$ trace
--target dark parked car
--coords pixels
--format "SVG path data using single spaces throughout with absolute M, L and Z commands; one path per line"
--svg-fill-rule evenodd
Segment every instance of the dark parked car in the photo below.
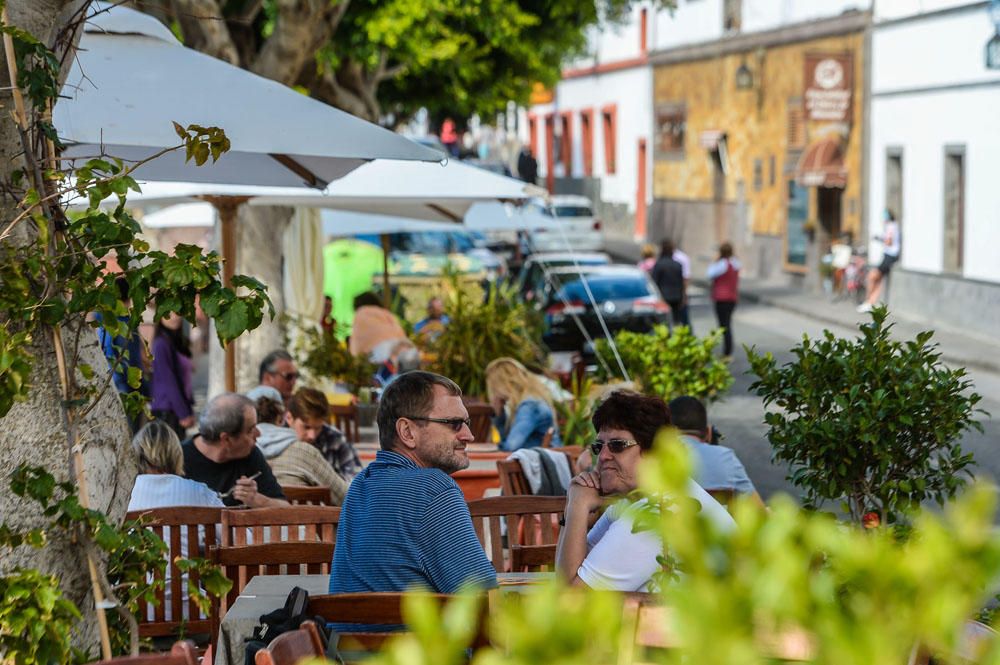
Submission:
M 592 340 L 606 336 L 594 306 L 595 302 L 611 336 L 622 329 L 637 332 L 650 332 L 657 324 L 669 324 L 670 310 L 647 273 L 637 267 L 625 265 L 568 267 L 550 270 L 544 290 L 544 325 L 543 341 L 551 351 L 580 351 L 585 357 L 594 354 L 580 326 L 587 331 Z
M 610 257 L 603 253 L 587 253 L 583 252 L 575 253 L 553 252 L 533 254 L 526 259 L 522 267 L 518 285 L 518 292 L 523 300 L 540 304 L 545 304 L 539 300 L 544 287 L 546 271 L 578 265 L 582 267 L 588 267 L 600 265 L 607 265 L 611 263 Z

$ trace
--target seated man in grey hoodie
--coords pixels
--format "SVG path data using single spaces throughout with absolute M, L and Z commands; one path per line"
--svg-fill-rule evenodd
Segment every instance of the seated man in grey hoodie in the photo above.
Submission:
M 285 407 L 280 393 L 272 386 L 257 386 L 245 394 L 256 406 L 260 434 L 256 443 L 266 459 L 279 484 L 285 486 L 293 485 L 322 486 L 330 488 L 332 505 L 341 505 L 349 483 L 336 473 L 316 447 L 298 439 L 294 429 L 281 426 L 285 417 Z

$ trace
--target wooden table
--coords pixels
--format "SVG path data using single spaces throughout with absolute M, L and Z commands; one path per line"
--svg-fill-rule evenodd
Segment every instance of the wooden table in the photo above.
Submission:
M 246 586 L 222 619 L 214 665 L 244 665 L 245 640 L 253 634 L 253 629 L 259 622 L 260 616 L 283 606 L 291 589 L 298 585 L 312 596 L 329 593 L 329 574 L 310 574 L 306 575 L 276 575 L 256 576 Z M 534 584 L 551 577 L 551 573 L 500 573 L 497 577 L 502 589 L 513 589 Z

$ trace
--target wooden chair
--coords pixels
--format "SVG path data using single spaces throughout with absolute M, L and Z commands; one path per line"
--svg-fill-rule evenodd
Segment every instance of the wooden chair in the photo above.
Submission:
M 295 665 L 305 658 L 324 658 L 326 650 L 316 624 L 312 621 L 304 621 L 299 629 L 278 635 L 266 648 L 262 649 L 255 654 L 255 665 Z
M 221 544 L 225 546 L 286 542 L 302 542 L 317 541 L 331 543 L 336 543 L 336 531 L 340 515 L 340 507 L 328 506 L 309 506 L 304 505 L 291 508 L 230 509 L 222 511 L 222 527 Z
M 475 442 L 489 442 L 492 425 L 493 409 L 491 405 L 484 403 L 467 403 L 466 407 L 468 411 L 471 422 L 471 429 Z
M 222 509 L 190 506 L 133 511 L 126 514 L 126 520 L 140 520 L 168 545 L 167 566 L 168 578 L 164 589 L 157 591 L 155 604 L 140 600 L 137 616 L 139 623 L 139 635 L 144 638 L 155 637 L 206 634 L 212 633 L 212 618 L 203 614 L 187 592 L 189 585 L 198 586 L 199 577 L 196 571 L 184 573 L 177 568 L 175 562 L 176 558 L 209 558 L 210 549 L 217 544 Z
M 310 486 L 303 485 L 295 486 L 288 485 L 281 488 L 285 496 L 292 505 L 307 505 L 330 506 L 331 503 L 330 487 Z
M 647 652 L 685 648 L 683 636 L 670 628 L 677 625 L 677 620 L 672 615 L 675 610 L 662 604 L 662 600 L 654 594 L 627 593 L 623 609 L 625 624 L 635 626 L 635 640 L 628 646 L 634 651 L 620 655 L 620 661 L 644 665 L 653 659 L 647 659 Z M 769 662 L 812 662 L 816 657 L 816 646 L 811 635 L 800 629 L 788 629 L 775 632 L 760 631 L 755 638 L 757 652 Z
M 332 563 L 335 544 L 328 542 L 274 542 L 262 544 L 241 546 L 221 546 L 212 549 L 212 559 L 220 568 L 222 573 L 234 584 L 229 593 L 218 604 L 217 618 L 220 622 L 225 613 L 249 582 L 258 575 L 299 574 L 328 574 Z
M 529 483 L 518 460 L 498 460 L 496 463 L 500 478 L 502 494 L 506 496 L 515 496 L 532 495 Z
M 705 488 L 707 493 L 719 503 L 728 511 L 731 511 L 736 494 L 735 490 L 731 488 Z
M 343 432 L 347 440 L 352 443 L 356 443 L 360 441 L 359 423 L 357 406 L 353 404 L 348 405 L 330 405 L 329 422 L 338 429 Z
M 134 656 L 126 656 L 114 658 L 107 660 L 98 661 L 93 665 L 198 665 L 198 659 L 194 645 L 188 641 L 177 641 L 169 652 L 153 653 Z
M 524 496 L 501 496 L 467 502 L 477 536 L 497 572 L 518 572 L 554 567 L 560 520 L 564 514 L 566 497 Z M 506 520 L 508 548 L 509 555 L 505 557 L 501 522 L 501 518 Z
M 360 629 L 373 626 L 397 626 L 406 624 L 403 614 L 403 603 L 406 593 L 366 592 L 356 593 L 333 594 L 310 596 L 307 608 L 307 614 L 321 617 L 328 622 L 335 623 L 355 624 Z M 369 652 L 379 650 L 389 638 L 400 634 L 400 632 L 376 632 L 368 630 L 337 630 L 339 640 L 337 647 L 345 660 L 352 661 L 346 651 L 358 651 Z M 483 601 L 476 625 L 476 646 L 486 644 L 485 631 L 487 604 Z M 439 604 L 447 603 L 453 596 L 446 594 L 426 594 Z
M 531 489 L 520 463 L 518 460 L 497 460 L 497 466 L 500 479 L 502 494 L 508 496 L 532 495 Z M 564 446 L 557 448 L 550 448 L 549 450 L 566 454 L 569 460 L 571 475 L 575 475 L 574 471 L 576 462 L 585 449 L 578 446 Z

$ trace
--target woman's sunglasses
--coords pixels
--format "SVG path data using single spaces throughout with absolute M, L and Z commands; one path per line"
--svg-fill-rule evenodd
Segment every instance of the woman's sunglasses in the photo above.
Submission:
M 455 433 L 460 432 L 463 426 L 469 427 L 471 431 L 471 419 L 465 418 L 439 418 L 423 417 L 403 416 L 411 420 L 414 420 L 430 422 L 442 424 L 449 426 Z
M 599 456 L 604 446 L 607 445 L 608 449 L 614 454 L 618 454 L 622 452 L 626 449 L 632 446 L 639 445 L 639 442 L 633 439 L 610 439 L 606 441 L 598 440 L 591 444 L 590 448 L 594 455 Z

